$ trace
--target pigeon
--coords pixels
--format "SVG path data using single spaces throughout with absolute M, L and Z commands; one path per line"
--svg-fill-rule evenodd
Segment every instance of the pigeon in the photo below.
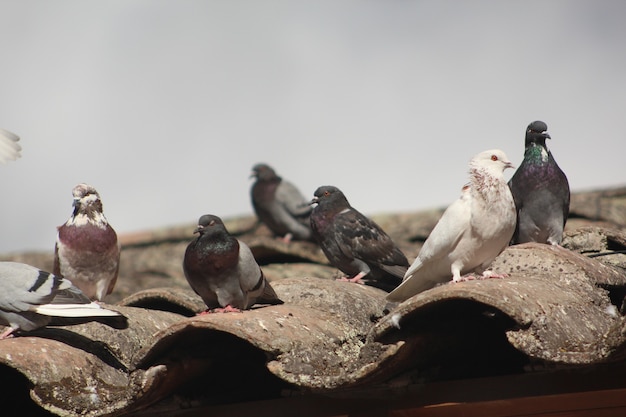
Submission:
M 88 297 L 92 300 L 102 301 L 106 296 L 112 292 L 118 276 L 120 256 L 120 247 L 115 230 L 111 227 L 103 213 L 102 201 L 96 189 L 89 185 L 81 183 L 73 187 L 73 212 L 67 222 L 57 228 L 58 232 L 55 247 L 55 255 L 53 273 L 69 279 Z
M 0 323 L 9 327 L 0 336 L 0 340 L 13 336 L 16 331 L 31 331 L 49 324 L 54 317 L 79 318 L 84 318 L 88 321 L 95 320 L 99 321 L 108 318 L 125 318 L 118 312 L 103 308 L 98 304 L 90 300 L 68 280 L 30 265 L 16 262 L 0 262 Z
M 292 239 L 304 241 L 313 241 L 310 225 L 310 214 L 312 209 L 303 195 L 293 184 L 281 178 L 269 165 L 261 163 L 253 167 L 251 177 L 257 178 L 251 189 L 251 199 L 254 210 L 259 220 L 263 223 L 275 234 L 282 237 L 284 241 L 288 243 Z
M 221 219 L 214 215 L 204 215 L 199 218 L 197 227 L 194 232 L 200 234 L 187 247 L 184 255 L 183 268 L 185 276 L 190 286 L 203 300 L 209 309 L 202 313 L 218 312 L 239 312 L 250 308 L 256 304 L 269 304 L 274 305 L 283 303 L 276 294 L 257 263 L 249 247 L 243 242 L 230 235 Z
M 469 273 L 482 271 L 482 278 L 504 277 L 486 269 L 489 265 L 507 246 L 514 232 L 516 217 L 514 201 L 503 175 L 504 169 L 513 167 L 503 151 L 499 150 L 490 150 L 479 153 L 471 160 L 469 172 L 470 183 L 462 188 L 461 196 L 447 208 L 423 245 L 417 257 L 407 271 L 401 284 L 387 296 L 387 301 L 400 302 L 442 283 L 451 281 L 456 282 L 474 278 Z
M 547 125 L 541 121 L 536 121 L 529 124 L 526 131 L 524 159 L 509 182 L 510 187 L 517 209 L 517 225 L 511 243 L 516 244 L 528 242 L 546 243 L 553 245 L 560 245 L 563 237 L 563 232 L 569 212 L 570 192 L 568 181 L 566 176 L 557 164 L 546 145 L 546 139 L 551 138 L 547 131 Z
M 400 284 L 403 276 L 409 265 L 406 257 L 379 225 L 352 207 L 341 190 L 333 186 L 321 186 L 315 192 L 310 204 L 316 204 L 311 215 L 311 226 L 315 237 L 322 250 L 332 265 L 351 277 L 341 278 L 345 280 L 370 285 L 388 291 Z
M 13 161 L 21 157 L 21 146 L 17 143 L 20 138 L 12 132 L 2 129 L 0 129 L 0 163 L 4 164 L 9 161 Z

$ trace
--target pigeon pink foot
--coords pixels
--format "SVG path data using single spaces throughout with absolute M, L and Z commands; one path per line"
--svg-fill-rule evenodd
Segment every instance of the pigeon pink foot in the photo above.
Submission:
M 485 270 L 482 274 L 479 279 L 488 279 L 492 278 L 499 279 L 510 277 L 507 273 L 497 273 L 490 270 Z
M 338 281 L 345 282 L 355 283 L 364 285 L 365 283 L 360 279 L 363 278 L 366 274 L 367 273 L 360 272 L 360 273 L 351 278 L 347 277 L 342 277 L 337 279 Z
M 225 313 L 234 312 L 241 313 L 243 312 L 239 309 L 231 306 L 232 305 L 227 305 L 223 308 L 216 308 L 212 310 L 212 313 Z
M 293 234 L 289 233 L 285 234 L 280 240 L 285 243 L 288 244 L 292 241 L 293 237 Z
M 476 280 L 477 278 L 474 274 L 470 273 L 459 277 L 458 279 L 453 278 L 452 282 L 455 283 L 470 281 Z
M 226 307 L 220 308 L 207 309 L 197 314 L 198 316 L 207 314 L 222 313 L 236 312 L 240 313 L 243 312 L 239 309 L 231 306 L 232 305 L 227 305 Z
M 0 340 L 14 337 L 14 335 L 13 333 L 15 329 L 11 327 L 8 327 L 5 331 L 0 334 Z

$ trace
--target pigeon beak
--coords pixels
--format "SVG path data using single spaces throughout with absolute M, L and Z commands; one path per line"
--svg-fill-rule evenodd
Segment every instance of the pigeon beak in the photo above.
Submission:
M 319 203 L 319 201 L 318 197 L 314 197 L 308 204 L 309 205 L 311 205 Z
M 204 228 L 204 226 L 198 225 L 194 230 L 193 234 L 200 233 Z
M 78 207 L 80 204 L 80 199 L 78 198 L 74 198 L 72 204 L 73 207 Z
M 551 139 L 551 136 L 546 132 L 544 132 L 543 135 L 546 139 Z
M 509 161 L 508 160 L 505 164 L 505 169 L 510 168 L 514 169 L 516 167 Z

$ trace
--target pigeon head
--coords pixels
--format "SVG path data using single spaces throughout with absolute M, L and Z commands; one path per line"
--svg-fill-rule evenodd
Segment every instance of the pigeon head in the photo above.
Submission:
M 104 225 L 108 224 L 103 214 L 103 206 L 99 194 L 94 187 L 84 183 L 80 183 L 74 187 L 72 191 L 73 197 L 73 213 L 68 221 L 68 225 L 80 224 L 87 222 L 99 225 Z
M 526 132 L 525 143 L 525 148 L 534 143 L 545 147 L 545 140 L 551 138 L 547 132 L 547 124 L 541 121 L 534 121 L 528 125 Z
M 314 193 L 314 197 L 309 204 L 315 204 L 327 206 L 335 206 L 345 208 L 350 206 L 348 201 L 342 191 L 336 187 L 332 186 L 320 186 Z
M 502 150 L 495 149 L 483 151 L 470 160 L 470 170 L 483 170 L 495 175 L 501 175 L 506 168 L 515 168 Z
M 263 163 L 260 163 L 253 166 L 252 171 L 251 178 L 254 177 L 262 181 L 280 180 L 280 177 L 276 173 L 273 168 L 268 165 Z
M 198 233 L 201 235 L 208 235 L 208 236 L 226 233 L 226 229 L 224 224 L 222 220 L 218 216 L 212 215 L 204 215 L 199 218 L 197 226 L 193 233 Z

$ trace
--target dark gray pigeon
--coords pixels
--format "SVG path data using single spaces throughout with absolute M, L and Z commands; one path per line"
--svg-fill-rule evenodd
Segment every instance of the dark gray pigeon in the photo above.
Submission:
M 517 215 L 517 223 L 511 244 L 530 242 L 548 243 L 554 245 L 560 245 L 563 235 L 563 231 L 569 213 L 570 191 L 567 177 L 559 167 L 546 145 L 546 141 L 550 136 L 547 132 L 547 124 L 541 121 L 536 121 L 529 124 L 526 131 L 524 159 L 509 182 L 510 188 L 516 205 Z
M 251 251 L 246 244 L 230 235 L 219 217 L 212 215 L 204 215 L 198 220 L 198 225 L 194 233 L 199 233 L 198 237 L 189 244 L 184 255 L 183 267 L 185 275 L 191 287 L 204 301 L 208 308 L 206 312 L 227 312 L 248 309 L 255 304 L 283 304 L 264 276 Z
M 400 284 L 409 264 L 405 256 L 381 227 L 352 207 L 342 192 L 334 186 L 322 186 L 315 191 L 313 200 L 309 204 L 317 204 L 311 215 L 311 224 L 314 236 L 331 264 L 352 277 L 343 279 L 353 282 L 364 283 L 388 291 Z
M 67 278 L 92 300 L 102 301 L 104 297 L 112 292 L 118 276 L 120 256 L 120 247 L 116 233 L 104 216 L 102 202 L 98 193 L 92 186 L 82 183 L 73 187 L 73 212 L 67 222 L 59 227 L 55 247 L 55 255 L 53 273 Z
M 20 138 L 12 132 L 2 129 L 0 129 L 0 163 L 4 164 L 6 162 L 15 160 L 21 156 L 21 146 L 17 143 Z
M 111 318 L 118 319 L 123 317 L 120 313 L 106 309 L 88 299 L 85 295 L 68 280 L 23 263 L 9 262 L 0 262 L 0 323 L 9 327 L 0 336 L 0 340 L 9 337 L 16 331 L 31 331 L 49 324 L 53 317 L 78 318 L 84 318 L 96 320 Z
M 258 219 L 262 222 L 275 234 L 282 237 L 288 243 L 291 239 L 300 240 L 313 240 L 310 225 L 310 214 L 312 209 L 305 198 L 294 185 L 278 176 L 272 168 L 266 164 L 258 164 L 253 167 L 252 175 L 256 180 L 251 189 L 251 201 Z

